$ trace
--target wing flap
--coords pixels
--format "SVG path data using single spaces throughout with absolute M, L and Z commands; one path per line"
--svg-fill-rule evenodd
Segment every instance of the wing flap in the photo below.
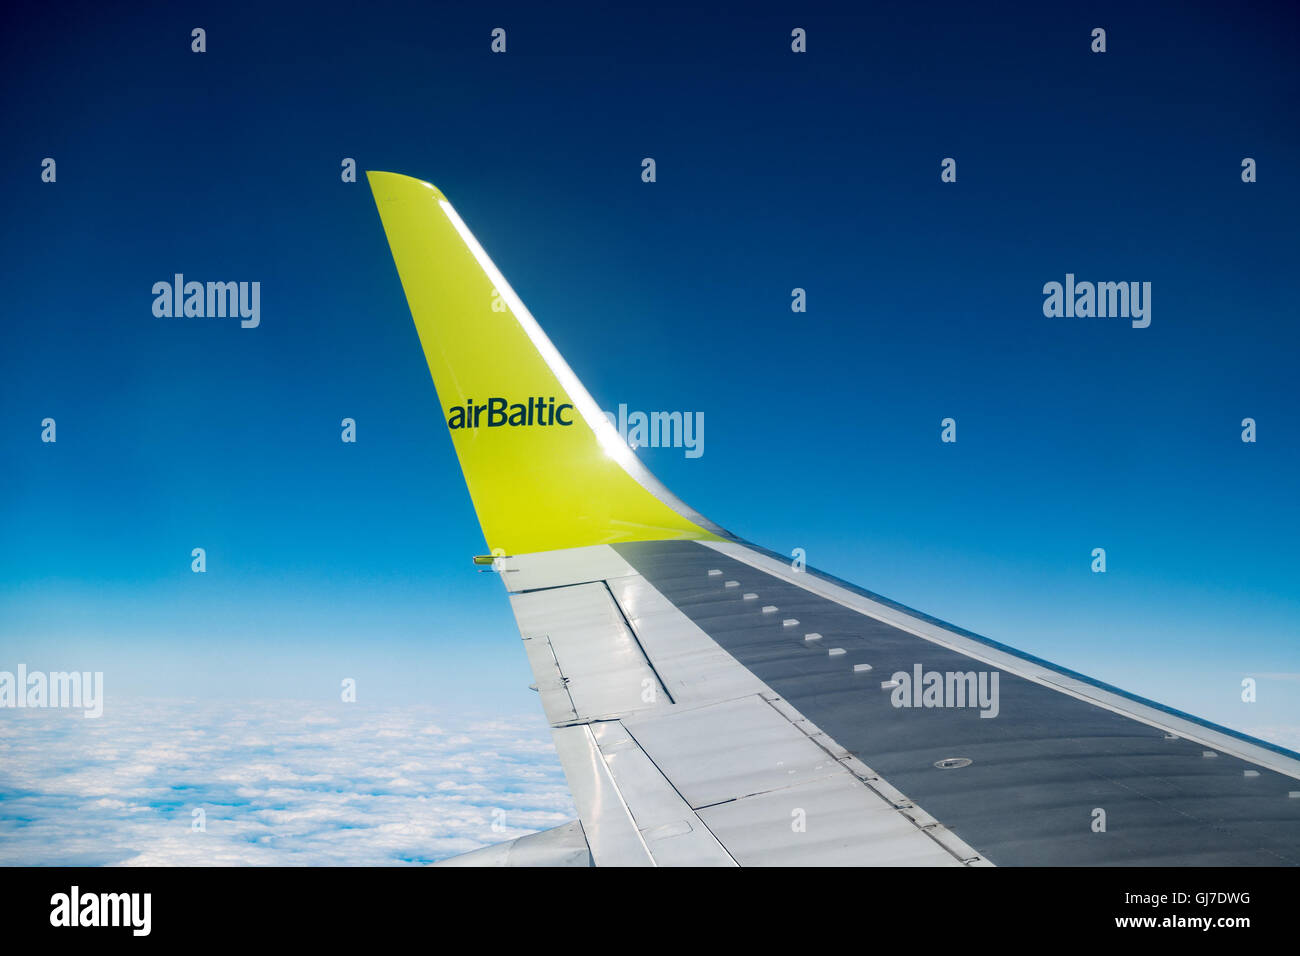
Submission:
M 963 862 L 937 843 L 919 835 L 919 831 L 893 808 L 844 772 L 699 810 L 702 818 L 742 866 L 859 866 L 869 861 L 874 866 L 961 866 Z
M 501 562 L 519 573 L 502 577 L 508 589 L 539 578 L 553 582 L 551 587 L 509 595 L 595 864 L 726 866 L 769 862 L 877 865 L 983 863 L 982 858 L 844 750 L 724 649 L 634 569 L 595 555 L 529 554 Z M 596 582 L 585 580 L 597 562 L 620 576 Z
M 653 866 L 654 862 L 627 805 L 598 748 L 590 726 L 584 725 L 553 728 L 553 739 L 581 820 L 593 860 L 597 866 Z
M 435 866 L 470 867 L 591 867 L 593 861 L 579 820 L 556 827 L 465 853 L 437 862 Z
M 592 724 L 593 736 L 604 760 L 656 865 L 683 866 L 736 866 L 735 862 L 700 818 L 639 745 L 623 723 L 614 721 Z
M 555 723 L 597 720 L 664 706 L 671 700 L 604 582 L 578 584 L 512 595 L 511 601 L 549 718 Z

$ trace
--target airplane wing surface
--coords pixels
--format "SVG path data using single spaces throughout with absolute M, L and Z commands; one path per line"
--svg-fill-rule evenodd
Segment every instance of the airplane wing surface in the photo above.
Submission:
M 447 862 L 461 865 L 878 865 L 911 866 L 1066 865 L 1300 865 L 1300 755 L 1130 694 L 917 612 L 743 541 L 686 506 L 653 477 L 614 429 L 442 194 L 428 182 L 371 171 L 370 183 L 495 571 L 505 585 L 580 820 Z

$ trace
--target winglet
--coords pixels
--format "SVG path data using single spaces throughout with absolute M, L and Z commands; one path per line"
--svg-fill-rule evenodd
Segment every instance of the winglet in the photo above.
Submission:
M 732 538 L 729 534 L 684 504 L 653 477 L 619 435 L 443 195 L 431 183 L 389 172 L 366 172 L 447 423 L 488 547 L 495 553 L 514 554 L 638 540 Z

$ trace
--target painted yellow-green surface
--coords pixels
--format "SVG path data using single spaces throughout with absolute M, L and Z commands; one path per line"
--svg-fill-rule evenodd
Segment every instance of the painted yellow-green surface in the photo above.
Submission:
M 463 427 L 449 430 L 489 549 L 514 554 L 627 541 L 674 539 L 716 539 L 715 535 L 679 514 L 641 485 L 603 447 L 576 407 L 570 415 L 574 424 Z M 461 236 L 443 206 L 446 197 L 429 183 L 394 173 L 367 172 L 368 178 L 447 423 L 457 405 L 484 404 L 494 396 L 516 405 L 537 397 L 555 400 L 557 405 L 574 403 Z

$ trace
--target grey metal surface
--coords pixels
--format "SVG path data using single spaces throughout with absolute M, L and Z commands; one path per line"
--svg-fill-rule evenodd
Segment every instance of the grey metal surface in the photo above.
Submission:
M 591 729 L 598 748 L 647 848 L 657 865 L 712 866 L 736 866 L 735 862 L 677 790 L 619 721 L 607 721 L 591 725 Z
M 789 721 L 757 695 L 662 715 L 625 719 L 622 724 L 694 809 L 845 773 L 836 761 L 791 725 Z
M 525 590 L 510 596 L 556 744 L 596 865 L 735 866 L 738 860 L 696 808 L 709 808 L 711 818 L 743 852 L 744 862 L 983 865 L 974 851 L 835 742 L 726 651 L 608 547 L 512 557 L 498 566 L 515 568 L 502 582 Z M 794 812 L 805 814 L 812 829 L 792 825 Z M 807 807 L 791 806 L 782 795 L 793 791 Z M 804 781 L 825 783 L 824 789 L 798 790 Z M 595 570 L 613 576 L 595 583 L 587 578 Z M 863 808 L 868 818 L 854 819 L 852 808 Z M 541 590 L 525 587 L 546 580 Z
M 640 645 L 673 698 L 679 704 L 709 702 L 762 693 L 768 689 L 754 674 L 742 666 L 660 593 L 638 575 L 608 581 L 610 591 L 638 636 Z
M 579 821 L 572 821 L 557 827 L 459 855 L 439 862 L 435 866 L 470 867 L 533 867 L 537 866 L 556 867 L 589 867 L 594 865 Z
M 1204 744 L 1164 732 L 1118 710 L 1008 671 L 1000 671 L 1000 709 L 997 718 L 985 719 L 974 708 L 895 708 L 881 683 L 896 671 L 911 672 L 915 664 L 941 672 L 988 671 L 989 663 L 878 619 L 708 547 L 693 542 L 651 542 L 613 546 L 651 585 L 788 704 L 967 843 L 998 865 L 1092 864 L 1287 865 L 1300 863 L 1300 800 L 1288 798 L 1297 787 L 1293 777 L 1226 752 L 1207 759 Z M 944 770 L 935 764 L 951 758 L 967 758 L 971 764 Z M 1093 832 L 1097 809 L 1105 810 L 1106 832 Z M 798 628 L 782 627 L 786 617 L 800 620 Z M 821 641 L 804 641 L 811 631 L 824 635 Z M 843 648 L 844 655 L 829 656 L 826 647 Z M 742 593 L 757 593 L 759 599 L 745 602 Z M 778 607 L 779 613 L 762 613 L 763 605 Z M 858 664 L 871 664 L 870 672 L 855 671 Z
M 511 595 L 511 600 L 549 720 L 554 724 L 619 715 L 664 705 L 670 698 L 605 584 L 601 581 Z
M 961 866 L 961 861 L 932 842 L 914 840 L 916 830 L 889 806 L 847 774 L 838 774 L 702 809 L 699 814 L 742 866 L 855 866 L 864 863 L 864 847 L 870 847 L 870 861 L 877 866 Z
M 582 725 L 553 729 L 553 739 L 581 820 L 593 860 L 597 866 L 653 866 L 654 861 L 596 743 L 590 727 Z
M 560 586 L 583 582 L 606 581 L 636 573 L 609 545 L 570 549 L 499 558 L 495 563 L 509 592 L 519 592 Z
M 1226 752 L 1300 780 L 1300 754 L 1165 706 L 939 620 L 812 569 L 796 573 L 786 558 L 753 546 L 730 542 L 705 542 L 707 548 L 716 549 L 762 571 L 880 621 L 983 662 L 1123 714 L 1206 747 Z
M 865 767 L 851 768 L 818 740 L 822 735 L 785 702 L 772 702 L 757 695 L 691 708 L 683 708 L 626 719 L 620 723 L 736 862 L 742 865 L 882 865 L 959 866 L 972 852 L 963 847 L 951 847 L 920 828 L 915 818 L 863 782 L 871 774 Z

